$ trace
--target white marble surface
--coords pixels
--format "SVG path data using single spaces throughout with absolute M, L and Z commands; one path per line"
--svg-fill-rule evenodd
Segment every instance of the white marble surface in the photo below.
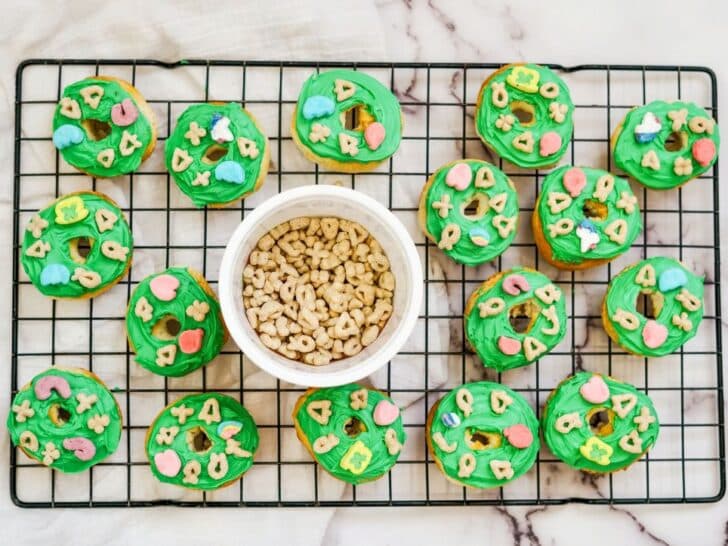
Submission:
M 316 2 L 316 8 L 290 1 L 263 10 L 254 2 L 219 5 L 205 14 L 198 1 L 153 6 L 140 2 L 88 6 L 79 2 L 51 12 L 25 2 L 7 10 L 0 25 L 4 55 L 0 60 L 0 130 L 7 145 L 0 147 L 0 173 L 7 182 L 0 187 L 0 213 L 4 217 L 3 258 L 8 264 L 12 209 L 12 111 L 14 67 L 27 57 L 155 57 L 170 60 L 184 57 L 449 61 L 472 62 L 528 60 L 575 64 L 596 62 L 701 64 L 713 67 L 718 74 L 722 105 L 728 97 L 728 68 L 724 56 L 724 24 L 728 10 L 703 1 L 688 5 L 664 2 L 625 3 L 599 7 L 575 2 L 552 2 L 548 5 L 522 2 L 470 2 Z M 238 543 L 344 544 L 359 541 L 364 534 L 375 544 L 488 542 L 494 544 L 723 544 L 727 539 L 728 502 L 695 506 L 643 506 L 595 507 L 579 505 L 522 508 L 292 509 L 155 509 L 74 511 L 21 510 L 12 506 L 7 495 L 7 472 L 0 472 L 0 525 L 8 544 L 110 544 L 171 543 L 177 544 Z M 5 422 L 9 373 L 0 374 L 0 421 Z M 0 297 L 10 302 L 10 270 L 0 271 Z M 0 335 L 0 354 L 9 355 L 9 321 Z M 0 435 L 0 468 L 7 468 L 7 436 Z M 142 10 L 147 16 L 141 23 L 135 15 Z M 699 44 L 686 36 L 701 35 Z M 412 95 L 421 92 L 414 84 Z

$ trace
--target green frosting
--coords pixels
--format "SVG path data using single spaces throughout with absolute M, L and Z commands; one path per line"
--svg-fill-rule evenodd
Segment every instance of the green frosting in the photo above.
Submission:
M 130 344 L 136 353 L 136 361 L 143 367 L 156 374 L 177 377 L 186 375 L 212 360 L 220 351 L 225 339 L 225 330 L 217 300 L 200 281 L 185 267 L 172 267 L 160 273 L 150 275 L 141 281 L 132 293 L 127 309 L 126 326 Z M 178 322 L 178 327 L 174 327 L 174 321 Z
M 717 161 L 720 142 L 719 130 L 712 117 L 705 110 L 693 103 L 654 101 L 646 105 L 634 108 L 628 112 L 613 143 L 613 154 L 616 165 L 645 186 L 654 189 L 669 189 L 680 185 L 706 172 Z M 670 152 L 665 147 L 672 134 L 680 145 L 679 149 Z
M 551 251 L 551 257 L 562 263 L 577 265 L 593 260 L 609 260 L 625 252 L 642 230 L 642 222 L 636 198 L 626 180 L 599 169 L 566 165 L 554 170 L 545 177 L 534 213 L 537 224 Z
M 575 469 L 598 473 L 607 473 L 622 469 L 637 461 L 656 441 L 659 430 L 659 424 L 655 410 L 649 397 L 632 386 L 609 377 L 587 372 L 581 372 L 564 380 L 550 395 L 545 406 L 542 421 L 544 440 L 556 457 Z
M 519 64 L 503 67 L 484 82 L 479 94 L 475 121 L 476 129 L 482 140 L 500 156 L 518 166 L 526 168 L 538 168 L 556 164 L 567 150 L 573 131 L 573 105 L 567 85 L 549 68 L 532 64 Z M 525 123 L 521 122 L 513 112 L 518 110 L 530 111 L 532 117 Z
M 133 172 L 138 169 L 148 148 L 155 138 L 153 123 L 142 108 L 148 108 L 139 95 L 134 96 L 115 79 L 106 79 L 91 77 L 71 84 L 64 89 L 63 96 L 56 109 L 53 120 L 54 144 L 68 163 L 82 171 L 96 177 L 112 177 Z M 94 131 L 89 129 L 94 121 L 107 124 L 110 132 L 104 137 L 94 141 Z M 117 125 L 112 117 L 114 107 L 119 113 L 123 107 L 122 117 L 114 116 L 123 125 Z M 133 110 L 138 114 L 134 119 Z M 100 88 L 101 97 L 97 99 Z M 128 108 L 129 104 L 131 100 L 132 108 Z
M 303 84 L 294 115 L 294 128 L 298 143 L 320 158 L 332 159 L 338 162 L 363 164 L 381 161 L 391 156 L 399 146 L 402 134 L 402 118 L 400 105 L 393 93 L 374 78 L 362 72 L 346 70 L 333 70 L 313 75 Z M 357 106 L 363 107 L 357 125 L 361 130 L 345 130 L 345 112 Z
M 334 477 L 352 484 L 358 484 L 377 479 L 386 473 L 396 462 L 406 438 L 399 409 L 388 396 L 379 391 L 365 388 L 355 383 L 344 386 L 309 390 L 299 400 L 294 411 L 293 418 L 299 438 L 305 443 L 318 463 Z
M 103 383 L 84 370 L 51 368 L 34 377 L 29 384 L 17 393 L 13 400 L 7 423 L 13 444 L 21 448 L 29 456 L 52 468 L 68 473 L 81 472 L 100 462 L 114 452 L 119 444 L 122 428 L 121 414 L 116 400 Z
M 189 106 L 179 118 L 175 129 L 166 142 L 165 151 L 166 165 L 178 186 L 198 207 L 227 203 L 244 197 L 257 190 L 258 181 L 266 176 L 269 160 L 268 141 L 250 114 L 237 103 L 205 103 Z
M 420 205 L 426 216 L 426 233 L 451 258 L 459 263 L 472 266 L 489 261 L 503 253 L 515 237 L 519 209 L 516 191 L 512 183 L 500 169 L 484 161 L 468 159 L 447 164 L 433 174 L 422 196 Z M 469 206 L 476 210 L 466 212 Z
M 703 279 L 685 268 L 680 262 L 666 257 L 653 257 L 627 267 L 610 281 L 603 303 L 603 319 L 608 321 L 607 331 L 612 339 L 631 353 L 648 356 L 663 356 L 673 352 L 696 334 L 703 315 Z M 636 303 L 643 294 L 650 296 L 655 317 L 649 319 L 637 311 Z
M 505 386 L 494 382 L 483 381 L 466 384 L 449 392 L 434 406 L 427 432 L 428 444 L 442 470 L 450 479 L 471 487 L 482 488 L 499 487 L 517 478 L 529 470 L 535 462 L 540 446 L 538 431 L 539 423 L 533 410 L 521 395 Z
M 152 473 L 161 481 L 192 489 L 213 490 L 241 477 L 253 465 L 253 458 L 259 443 L 259 437 L 256 425 L 250 413 L 237 401 L 228 396 L 212 392 L 186 396 L 177 400 L 162 411 L 148 429 L 146 441 L 146 451 Z
M 25 230 L 21 259 L 23 268 L 33 284 L 45 295 L 57 298 L 78 298 L 96 294 L 116 283 L 126 271 L 132 256 L 132 235 L 123 213 L 109 197 L 95 192 L 78 192 L 62 196 L 32 217 Z M 90 251 L 84 258 L 78 250 L 80 238 L 90 241 Z
M 476 352 L 485 366 L 501 371 L 527 365 L 554 348 L 564 337 L 566 330 L 566 311 L 565 300 L 560 289 L 553 284 L 545 275 L 528 268 L 518 267 L 498 274 L 485 281 L 470 297 L 465 317 L 465 331 L 468 342 Z M 524 325 L 520 332 L 515 329 L 519 325 Z M 512 318 L 517 325 L 512 324 Z

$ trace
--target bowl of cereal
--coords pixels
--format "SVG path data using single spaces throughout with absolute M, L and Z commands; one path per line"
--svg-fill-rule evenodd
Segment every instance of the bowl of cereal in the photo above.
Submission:
M 423 289 L 423 276 L 419 256 L 411 236 L 392 212 L 371 197 L 353 190 L 331 185 L 310 185 L 279 193 L 255 208 L 236 229 L 228 243 L 221 263 L 218 288 L 223 316 L 232 338 L 248 358 L 259 367 L 277 378 L 294 384 L 318 387 L 337 386 L 357 381 L 373 373 L 396 355 L 413 331 L 420 311 Z

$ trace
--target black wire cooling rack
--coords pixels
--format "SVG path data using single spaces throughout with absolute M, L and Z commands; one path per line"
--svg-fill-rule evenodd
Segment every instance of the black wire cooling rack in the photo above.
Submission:
M 666 503 L 711 502 L 723 498 L 726 482 L 725 469 L 720 289 L 718 167 L 680 190 L 656 193 L 635 185 L 646 229 L 630 251 L 609 265 L 584 272 L 558 272 L 538 257 L 529 229 L 529 216 L 544 172 L 518 169 L 488 154 L 474 132 L 472 121 L 479 83 L 501 64 L 226 61 L 80 60 L 26 60 L 17 69 L 15 120 L 14 216 L 11 395 L 36 373 L 52 364 L 86 367 L 100 376 L 113 390 L 126 417 L 119 452 L 84 474 L 69 476 L 46 469 L 11 448 L 10 495 L 17 505 L 27 507 L 129 507 L 158 505 L 217 506 L 486 505 L 585 503 Z M 262 374 L 230 342 L 215 363 L 182 379 L 155 377 L 136 366 L 123 334 L 124 309 L 132 288 L 147 274 L 173 264 L 197 267 L 216 287 L 218 264 L 228 236 L 255 204 L 283 189 L 308 183 L 341 183 L 379 198 L 408 226 L 420 252 L 426 274 L 424 307 L 415 333 L 403 350 L 373 382 L 402 405 L 408 440 L 399 462 L 383 479 L 357 487 L 345 486 L 320 470 L 296 440 L 289 413 L 302 389 Z M 598 479 L 567 468 L 543 447 L 535 467 L 519 480 L 496 490 L 478 491 L 457 487 L 444 479 L 425 448 L 424 427 L 428 408 L 444 393 L 467 380 L 500 380 L 525 395 L 539 412 L 552 387 L 577 368 L 609 373 L 651 394 L 661 418 L 661 437 L 651 452 L 625 472 Z M 49 301 L 38 294 L 18 265 L 22 230 L 30 215 L 57 196 L 80 188 L 109 193 L 125 210 L 135 235 L 134 264 L 128 277 L 102 296 L 81 302 Z M 396 92 L 405 113 L 405 131 L 400 151 L 376 171 L 359 175 L 328 173 L 302 159 L 290 140 L 289 120 L 302 82 L 311 72 L 336 67 L 366 70 Z M 143 450 L 145 430 L 160 408 L 180 395 L 214 389 L 238 398 L 250 409 L 260 426 L 261 446 L 252 469 L 238 483 L 213 493 L 194 492 L 159 484 L 152 478 Z M 262 190 L 242 203 L 223 209 L 195 209 L 168 179 L 160 152 L 177 115 L 189 104 L 208 100 L 241 101 L 260 120 L 271 142 L 272 167 Z M 498 164 L 517 183 L 521 208 L 519 234 L 511 248 L 493 263 L 472 269 L 452 264 L 420 234 L 415 222 L 417 196 L 429 173 L 444 163 L 460 157 L 480 157 Z M 73 170 L 60 159 L 51 142 L 51 117 L 64 85 L 91 74 L 112 74 L 133 82 L 147 98 L 161 123 L 159 148 L 137 173 L 110 181 L 93 179 Z M 535 267 L 553 278 L 569 297 L 570 333 L 556 350 L 530 367 L 499 374 L 484 369 L 465 348 L 461 312 L 471 291 L 491 273 L 518 264 Z M 660 359 L 633 358 L 611 343 L 600 326 L 599 303 L 609 279 L 627 264 L 657 254 L 673 256 L 706 277 L 705 317 L 698 336 L 674 354 Z M 565 78 L 575 103 L 575 131 L 567 161 L 610 169 L 609 135 L 629 108 L 658 98 L 692 100 L 718 117 L 715 73 L 704 67 L 605 65 L 551 66 Z

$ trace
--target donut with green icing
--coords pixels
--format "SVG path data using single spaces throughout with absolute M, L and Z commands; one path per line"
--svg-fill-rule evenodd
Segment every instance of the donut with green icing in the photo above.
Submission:
M 172 267 L 160 273 L 152 274 L 141 281 L 131 294 L 126 315 L 126 328 L 131 349 L 136 352 L 136 361 L 143 367 L 156 374 L 175 377 L 186 375 L 212 360 L 219 353 L 227 337 L 219 305 L 214 293 L 200 273 L 184 267 Z
M 508 177 L 494 165 L 480 160 L 466 159 L 449 163 L 435 171 L 424 187 L 420 197 L 418 219 L 423 232 L 448 256 L 458 263 L 473 266 L 492 260 L 504 252 L 516 236 L 519 208 L 516 190 Z
M 647 187 L 659 190 L 674 188 L 700 176 L 712 167 L 718 157 L 720 138 L 718 126 L 710 114 L 696 104 L 687 102 L 667 102 L 659 100 L 630 110 L 612 135 L 611 144 L 615 164 L 630 176 Z
M 245 197 L 258 190 L 264 181 L 268 170 L 270 153 L 267 139 L 251 114 L 236 103 L 203 103 L 189 106 L 177 120 L 177 125 L 165 145 L 166 166 L 180 190 L 188 196 L 198 208 L 207 205 L 221 206 Z
M 557 164 L 566 152 L 573 132 L 573 105 L 568 88 L 562 79 L 548 67 L 532 64 L 510 64 L 499 69 L 482 84 L 476 105 L 475 128 L 485 145 L 494 150 L 499 156 L 520 167 L 527 168 L 541 168 Z
M 428 447 L 437 465 L 447 478 L 457 483 L 476 488 L 490 488 L 502 486 L 518 478 L 533 466 L 539 451 L 539 422 L 533 410 L 523 396 L 503 385 L 494 382 L 483 381 L 465 384 L 449 392 L 432 407 L 428 415 L 426 434 Z
M 659 430 L 658 418 L 651 399 L 645 394 L 630 385 L 607 376 L 588 372 L 580 372 L 561 382 L 550 395 L 544 408 L 541 422 L 544 440 L 555 456 L 573 468 L 592 473 L 608 473 L 626 468 L 643 456 L 655 443 Z
M 241 477 L 253 465 L 253 459 L 259 443 L 259 436 L 256 425 L 251 415 L 237 400 L 222 394 L 211 392 L 182 397 L 163 409 L 148 428 L 145 443 L 151 470 L 155 477 L 162 482 L 199 490 L 213 490 L 231 483 Z
M 32 216 L 25 229 L 21 257 L 21 265 L 34 286 L 43 294 L 55 298 L 89 298 L 101 293 L 117 283 L 127 271 L 132 259 L 132 234 L 124 215 L 116 203 L 101 193 L 84 191 L 64 195 Z
M 122 417 L 117 401 L 100 379 L 90 372 L 81 369 L 52 367 L 36 376 L 15 395 L 7 421 L 12 443 L 21 449 L 25 454 L 47 466 L 66 473 L 81 472 L 102 461 L 117 449 L 122 431 Z
M 530 364 L 553 349 L 564 337 L 567 325 L 565 299 L 560 289 L 546 276 L 530 268 L 518 267 L 492 276 L 472 293 L 467 303 L 464 315 L 466 339 L 485 366 L 502 371 Z
M 311 75 L 303 85 L 293 114 L 291 131 L 294 141 L 307 158 L 329 169 L 350 172 L 359 172 L 371 170 L 384 160 L 393 155 L 399 146 L 402 137 L 403 119 L 399 102 L 391 91 L 374 78 L 362 72 L 347 70 L 334 70 Z
M 319 465 L 333 477 L 352 484 L 359 484 L 377 479 L 388 472 L 398 459 L 406 438 L 399 409 L 388 396 L 377 390 L 367 388 L 357 384 L 349 384 L 338 387 L 310 389 L 299 398 L 292 415 L 297 435 Z
M 152 152 L 156 143 L 156 122 L 153 112 L 141 94 L 130 83 L 114 77 L 94 76 L 76 82 L 66 87 L 56 108 L 53 120 L 53 142 L 66 162 L 89 175 L 106 178 L 134 172 Z
M 645 356 L 663 356 L 671 353 L 695 336 L 703 316 L 703 278 L 694 274 L 677 261 L 666 257 L 652 257 L 627 267 L 611 280 L 602 303 L 602 320 L 606 331 L 612 340 L 630 353 Z M 638 303 L 642 297 L 649 297 L 652 309 L 651 317 L 647 317 L 637 309 Z
M 596 266 L 607 262 L 628 250 L 642 229 L 642 222 L 637 200 L 626 180 L 599 169 L 566 165 L 554 170 L 545 177 L 532 217 L 532 222 L 536 244 L 544 258 L 555 267 L 572 270 Z

